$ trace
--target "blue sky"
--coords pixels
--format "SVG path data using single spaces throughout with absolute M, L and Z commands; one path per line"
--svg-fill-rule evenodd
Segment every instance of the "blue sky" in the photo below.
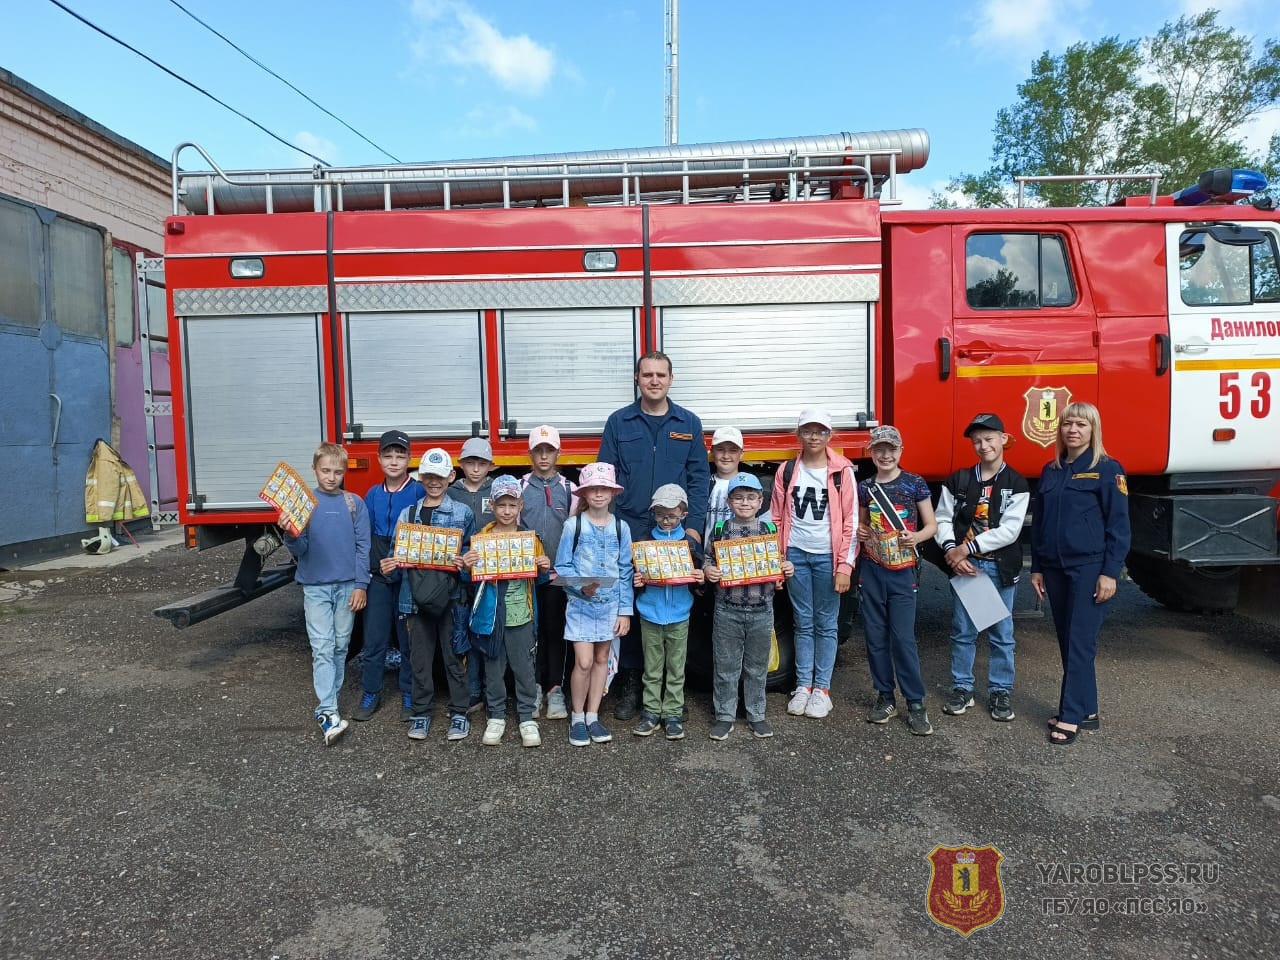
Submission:
M 256 0 L 181 0 L 182 4 L 401 160 L 432 160 L 652 145 L 663 142 L 663 0 L 524 0 Z M 846 3 L 811 7 L 754 0 L 683 0 L 680 11 L 680 142 L 691 143 L 911 127 L 928 129 L 933 147 L 928 166 L 907 178 L 907 201 L 924 206 L 930 191 L 958 172 L 978 172 L 988 164 L 995 111 L 1012 103 L 1037 54 L 1114 34 L 1124 39 L 1148 36 L 1168 20 L 1212 6 L 1222 11 L 1221 21 L 1259 39 L 1280 31 L 1263 0 L 1137 0 L 984 0 L 980 2 Z M 197 140 L 226 168 L 307 166 L 312 163 L 75 20 L 47 0 L 10 3 L 0 37 L 0 65 L 118 133 L 167 158 L 178 141 Z M 387 158 L 232 50 L 166 0 L 62 0 L 70 7 L 285 137 L 340 165 L 386 162 Z M 1280 111 L 1274 111 L 1248 132 L 1249 141 L 1261 146 L 1280 125 Z

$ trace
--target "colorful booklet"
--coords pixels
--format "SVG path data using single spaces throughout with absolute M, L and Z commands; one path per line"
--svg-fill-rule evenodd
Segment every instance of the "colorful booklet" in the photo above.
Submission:
M 282 525 L 292 525 L 294 535 L 300 534 L 306 527 L 317 505 L 317 499 L 301 475 L 283 460 L 277 466 L 259 493 L 259 498 L 280 510 Z
M 475 581 L 533 578 L 537 577 L 536 558 L 536 537 L 532 531 L 521 531 L 516 533 L 497 533 L 477 534 L 472 537 L 471 547 L 480 557 L 479 561 L 471 570 L 471 579 Z
M 665 585 L 689 584 L 697 582 L 690 547 L 686 540 L 671 541 L 647 540 L 632 543 L 633 560 L 636 572 L 642 574 L 647 582 Z
M 393 554 L 399 566 L 404 567 L 457 571 L 455 560 L 460 551 L 461 531 L 456 528 L 440 528 L 427 525 L 401 522 L 396 525 Z
M 729 587 L 782 580 L 781 559 L 778 536 L 774 533 L 759 536 L 715 541 L 716 566 L 721 570 L 720 587 Z

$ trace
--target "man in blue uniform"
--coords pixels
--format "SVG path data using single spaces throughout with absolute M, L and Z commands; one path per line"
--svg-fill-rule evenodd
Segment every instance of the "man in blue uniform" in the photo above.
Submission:
M 646 540 L 650 529 L 649 506 L 654 492 L 664 484 L 675 483 L 689 493 L 688 516 L 684 525 L 690 536 L 700 542 L 704 527 L 710 481 L 710 470 L 702 423 L 694 413 L 667 400 L 674 374 L 669 356 L 653 350 L 639 359 L 634 376 L 641 396 L 636 401 L 610 415 L 604 428 L 598 461 L 613 464 L 623 491 L 614 502 L 614 512 L 629 525 L 634 540 Z M 622 721 L 633 719 L 639 708 L 643 659 L 637 628 L 621 640 L 617 699 L 613 715 Z

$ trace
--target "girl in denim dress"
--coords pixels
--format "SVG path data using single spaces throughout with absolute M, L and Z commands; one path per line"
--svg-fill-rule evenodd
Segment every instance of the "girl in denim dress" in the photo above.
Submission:
M 591 463 L 580 470 L 577 513 L 565 524 L 555 563 L 557 577 L 591 577 L 614 578 L 610 587 L 594 583 L 565 587 L 567 595 L 565 639 L 573 646 L 574 664 L 571 683 L 572 705 L 568 740 L 575 746 L 609 742 L 613 737 L 599 720 L 599 707 L 607 687 L 611 654 L 616 662 L 617 639 L 628 632 L 633 611 L 633 570 L 630 529 L 610 512 L 610 504 L 623 488 L 617 484 L 613 464 Z

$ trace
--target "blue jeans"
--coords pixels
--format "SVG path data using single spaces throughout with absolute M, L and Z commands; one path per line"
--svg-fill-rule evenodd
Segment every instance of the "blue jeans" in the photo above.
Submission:
M 394 637 L 402 656 L 399 672 L 399 687 L 402 694 L 410 694 L 412 690 L 412 678 L 405 616 L 398 613 L 397 606 L 399 583 L 389 584 L 375 577 L 371 580 L 367 593 L 367 605 L 364 612 L 364 641 L 362 659 L 362 688 L 365 693 L 379 694 L 382 690 L 386 673 L 385 660 L 390 641 Z
M 839 595 L 835 592 L 832 556 L 813 554 L 794 548 L 788 548 L 787 558 L 795 567 L 794 574 L 787 586 L 794 612 L 794 637 L 796 680 L 797 688 L 829 689 L 837 651 L 837 623 L 839 612 Z
M 313 684 L 318 703 L 315 713 L 317 717 L 323 712 L 337 711 L 339 691 L 343 683 L 347 650 L 354 624 L 354 614 L 349 605 L 355 586 L 354 581 L 319 585 L 303 585 L 304 611 L 306 625 L 312 652 Z
M 1012 613 L 1017 585 L 1002 586 L 995 560 L 970 558 L 970 563 L 990 578 L 997 589 L 1010 616 L 989 627 L 987 633 L 989 643 L 988 692 L 1012 690 L 1015 673 L 1015 646 Z M 973 671 L 978 633 L 959 598 L 954 598 L 951 637 L 951 671 L 953 686 L 973 692 L 975 682 Z
M 918 583 L 916 567 L 894 570 L 887 569 L 865 557 L 860 566 L 861 615 L 863 620 L 869 667 L 874 688 L 889 697 L 893 696 L 896 681 L 909 705 L 923 702 L 925 692 L 914 629 L 916 612 Z

